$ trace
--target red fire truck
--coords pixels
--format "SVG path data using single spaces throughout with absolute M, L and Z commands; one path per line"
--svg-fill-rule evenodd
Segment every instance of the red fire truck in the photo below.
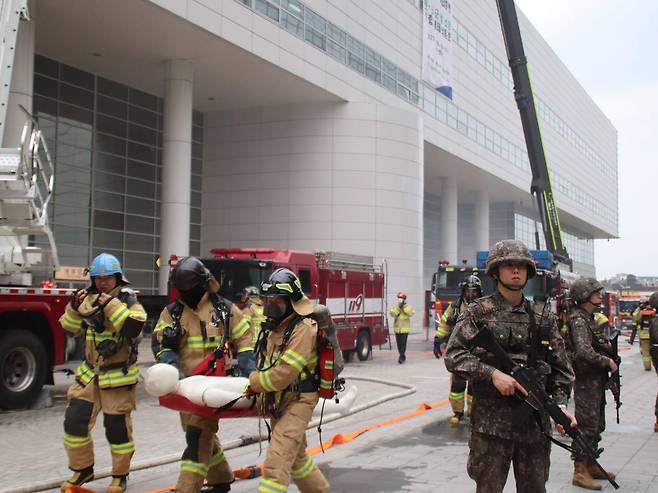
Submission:
M 328 252 L 309 252 L 260 248 L 226 249 L 211 249 L 213 257 L 201 259 L 219 282 L 221 295 L 240 305 L 243 289 L 248 286 L 259 286 L 275 268 L 287 267 L 299 276 L 303 290 L 311 300 L 327 306 L 332 313 L 341 350 L 347 360 L 355 353 L 360 361 L 366 360 L 370 355 L 374 345 L 380 346 L 388 341 L 386 318 L 385 276 L 382 268 L 375 264 L 372 257 Z M 176 258 L 172 257 L 171 264 L 175 264 Z M 170 291 L 170 298 L 176 295 Z

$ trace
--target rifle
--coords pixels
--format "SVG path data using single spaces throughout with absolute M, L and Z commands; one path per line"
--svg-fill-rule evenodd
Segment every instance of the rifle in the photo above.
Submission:
M 614 360 L 618 367 L 617 371 L 611 374 L 605 386 L 611 391 L 615 402 L 616 410 L 616 422 L 620 424 L 619 409 L 622 404 L 620 397 L 621 380 L 620 369 L 621 359 L 619 355 L 618 346 L 618 339 L 620 332 L 615 329 L 612 333 L 609 338 L 612 348 L 612 359 Z
M 544 411 L 552 418 L 554 422 L 560 425 L 574 442 L 572 446 L 563 443 L 546 433 L 552 441 L 561 447 L 572 452 L 576 449 L 585 454 L 616 490 L 620 486 L 610 477 L 597 460 L 603 449 L 594 450 L 590 444 L 586 441 L 581 431 L 577 428 L 571 428 L 571 423 L 569 419 L 546 391 L 543 384 L 539 381 L 533 371 L 526 367 L 513 361 L 496 340 L 487 325 L 481 327 L 472 342 L 474 346 L 480 347 L 493 354 L 503 371 L 511 376 L 527 391 L 528 395 L 522 398 L 526 404 L 536 411 Z

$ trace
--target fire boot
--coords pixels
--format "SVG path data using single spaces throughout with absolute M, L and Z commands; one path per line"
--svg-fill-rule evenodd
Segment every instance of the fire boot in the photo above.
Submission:
M 450 419 L 450 424 L 454 426 L 460 423 L 460 422 L 463 418 L 463 413 L 459 412 L 456 412 Z
M 593 479 L 607 479 L 595 464 L 589 459 L 587 463 L 587 468 L 589 473 Z M 614 472 L 606 470 L 609 477 L 613 480 L 616 478 L 616 474 Z
M 127 488 L 127 475 L 122 476 L 113 476 L 112 480 L 110 484 L 107 489 L 107 493 L 124 493 Z
M 658 416 L 656 419 L 656 423 L 654 425 L 654 432 L 657 432 L 658 434 Z
M 231 483 L 220 483 L 212 485 L 207 484 L 202 487 L 200 493 L 228 493 L 231 489 Z
M 593 490 L 601 490 L 602 486 L 598 482 L 594 481 L 587 468 L 587 462 L 584 460 L 574 462 L 574 472 L 572 482 L 573 485 L 581 487 L 586 489 Z
M 81 485 L 94 480 L 94 476 L 93 465 L 84 469 L 75 471 L 71 477 L 65 481 L 60 485 L 60 491 L 65 492 L 72 486 L 81 486 Z

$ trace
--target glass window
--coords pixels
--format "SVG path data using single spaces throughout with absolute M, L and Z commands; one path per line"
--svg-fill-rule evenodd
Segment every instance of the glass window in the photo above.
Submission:
M 330 38 L 340 45 L 346 46 L 346 37 L 347 37 L 346 33 L 331 23 L 327 23 L 327 33 Z
M 57 113 L 57 104 L 56 100 L 44 97 L 39 96 L 35 94 L 33 100 L 33 111 L 35 115 L 39 118 L 44 115 L 56 117 Z M 42 123 L 40 119 L 40 127 L 42 127 Z
M 190 251 L 190 255 L 193 256 L 199 257 L 200 255 L 200 242 L 196 241 L 190 241 L 189 246 Z
M 93 74 L 75 68 L 64 64 L 60 64 L 60 79 L 65 82 L 88 89 L 92 92 L 94 89 L 94 78 Z
M 155 259 L 152 253 L 147 254 L 130 252 L 126 252 L 125 257 L 125 267 L 128 269 L 137 269 L 154 270 L 154 263 Z
M 127 181 L 127 194 L 149 199 L 155 199 L 155 183 L 153 182 L 139 180 L 128 178 Z
M 361 73 L 365 73 L 365 63 L 363 59 L 359 58 L 352 53 L 353 52 L 348 52 L 348 65 L 349 65 L 356 70 Z
M 191 192 L 191 205 L 194 207 L 201 207 L 202 201 L 202 196 L 201 192 L 193 192 L 195 191 Z
M 93 113 L 90 111 L 59 102 L 59 123 L 83 123 L 91 126 L 93 123 Z
M 57 148 L 56 169 L 58 173 L 60 168 L 63 165 L 68 165 L 80 168 L 91 168 L 91 151 L 87 148 L 82 148 L 65 144 L 59 142 Z
M 72 145 L 78 147 L 91 147 L 92 134 L 90 128 L 82 128 L 78 126 L 60 122 L 57 128 L 57 139 L 58 143 Z
M 155 148 L 132 142 L 128 142 L 128 157 L 134 159 L 151 163 L 155 163 L 156 159 Z
M 337 59 L 342 63 L 346 63 L 346 49 L 338 44 L 329 38 L 327 48 L 327 52 L 333 57 Z
M 98 92 L 116 98 L 123 100 L 128 100 L 128 87 L 119 83 L 101 77 L 97 77 L 97 84 Z
M 137 123 L 149 127 L 153 128 L 157 128 L 157 121 L 158 121 L 156 113 L 140 108 L 133 106 L 129 106 L 128 114 L 128 118 L 130 122 Z
M 101 191 L 96 191 L 93 199 L 95 208 L 118 212 L 124 212 L 124 195 L 122 195 Z
M 62 83 L 60 85 L 60 100 L 89 109 L 93 109 L 94 98 L 92 92 L 66 84 Z
M 396 94 L 397 88 L 397 84 L 395 80 L 387 75 L 383 75 L 382 78 L 382 83 L 384 87 L 385 87 Z
M 125 120 L 120 120 L 113 118 L 105 116 L 98 114 L 96 122 L 98 131 L 110 134 L 121 138 L 125 138 L 127 133 L 126 124 Z
M 200 226 L 198 225 L 190 224 L 190 237 L 196 239 L 200 238 Z
M 196 143 L 192 142 L 192 158 L 196 158 L 199 159 L 203 157 L 203 145 L 201 144 Z
M 195 110 L 193 110 L 192 118 L 193 124 L 193 125 L 201 127 L 203 127 L 204 120 L 204 116 L 203 112 Z
M 58 96 L 58 84 L 57 80 L 52 79 L 35 74 L 34 80 L 34 84 L 33 89 L 35 93 L 52 98 L 56 99 Z
M 123 242 L 124 236 L 123 232 L 115 231 L 111 231 L 99 229 L 93 229 L 93 245 L 96 247 L 116 249 L 123 249 L 124 247 Z
M 49 76 L 49 77 L 58 78 L 59 76 L 59 63 L 54 60 L 39 55 L 35 55 L 34 64 L 34 71 L 37 73 Z
M 326 27 L 327 23 L 324 18 L 307 8 L 305 10 L 305 21 L 307 25 L 313 27 L 317 31 L 322 34 L 326 34 Z
M 393 79 L 397 79 L 397 68 L 395 65 L 384 58 L 382 58 L 382 67 L 384 74 L 386 74 L 393 78 Z
M 126 153 L 126 141 L 121 139 L 116 138 L 108 135 L 98 133 L 96 136 L 96 149 L 101 152 L 109 153 L 124 156 Z
M 112 212 L 96 210 L 94 212 L 94 226 L 101 228 L 119 230 L 124 230 L 124 215 L 121 213 Z M 85 216 L 87 213 L 85 210 Z
M 200 175 L 192 175 L 191 178 L 191 189 L 197 191 L 201 191 L 202 185 L 202 179 Z
M 128 160 L 127 167 L 127 172 L 131 177 L 138 178 L 151 181 L 155 181 L 156 171 L 156 167 L 145 163 L 137 162 L 139 161 Z
M 304 37 L 304 27 L 303 22 L 292 15 L 285 11 L 282 11 L 281 16 L 281 23 L 282 27 L 296 36 L 302 38 Z
M 132 250 L 152 252 L 154 251 L 154 240 L 153 236 L 127 233 L 125 236 L 125 248 L 128 250 Z
M 305 33 L 306 31 L 305 39 L 312 44 L 324 51 L 326 51 L 326 37 L 315 30 L 311 28 L 307 25 Z
M 155 208 L 155 202 L 150 200 L 130 196 L 126 196 L 126 211 L 129 213 L 139 214 L 142 215 L 153 216 Z
M 151 262 L 150 271 L 148 272 L 132 270 L 128 269 L 126 272 L 126 276 L 134 287 L 140 288 L 140 291 L 144 291 L 144 288 L 148 288 L 152 286 L 153 278 L 154 261 L 154 257 L 155 256 L 151 255 Z M 125 265 L 132 264 L 132 260 Z M 128 257 L 128 254 L 125 256 Z
M 95 171 L 94 176 L 94 189 L 118 193 L 124 193 L 125 185 L 125 177 L 121 175 L 117 175 L 108 173 L 104 173 L 99 171 Z
M 299 2 L 295 0 L 281 0 L 281 6 L 294 15 L 300 19 L 304 19 L 304 6 Z
M 156 146 L 157 142 L 157 131 L 138 125 L 132 124 L 128 124 L 128 137 L 129 139 L 153 146 Z
M 197 224 L 201 224 L 201 209 L 192 207 L 190 211 L 190 222 L 193 223 Z
M 202 174 L 202 160 L 200 159 L 192 159 L 192 173 L 197 174 Z
M 98 112 L 113 116 L 124 120 L 127 119 L 128 109 L 128 105 L 122 102 L 115 99 L 109 98 L 99 94 L 97 97 L 97 110 Z
M 96 153 L 94 159 L 94 165 L 95 169 L 125 175 L 126 171 L 126 162 L 125 158 L 101 153 Z
M 348 51 L 360 58 L 363 59 L 365 58 L 365 48 L 363 44 L 350 36 L 348 36 Z
M 381 71 L 377 68 L 376 68 L 369 64 L 366 64 L 365 71 L 365 75 L 370 79 L 378 83 L 381 83 Z
M 277 22 L 279 21 L 279 9 L 268 2 L 264 0 L 255 0 L 255 9 L 260 13 L 272 19 Z
M 195 126 L 193 126 L 192 131 L 192 140 L 196 142 L 203 143 L 203 127 Z
M 150 218 L 132 215 L 126 215 L 126 228 L 128 231 L 140 233 L 154 233 L 154 219 Z
M 371 65 L 375 68 L 379 69 L 381 66 L 381 61 L 382 57 L 371 49 L 366 47 L 365 52 L 365 61 Z
M 87 209 L 83 209 L 77 204 L 74 206 L 63 205 L 55 203 L 54 206 L 54 222 L 57 224 L 65 224 L 75 226 L 82 226 L 87 227 L 89 224 L 89 212 Z
M 158 111 L 158 104 L 157 97 L 138 90 L 130 87 L 129 92 L 129 102 L 134 105 L 154 111 Z

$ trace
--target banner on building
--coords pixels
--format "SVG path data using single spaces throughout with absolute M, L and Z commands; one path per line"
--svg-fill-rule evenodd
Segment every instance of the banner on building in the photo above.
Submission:
M 423 6 L 422 55 L 423 59 L 422 70 L 422 78 L 438 91 L 452 99 L 452 38 L 453 18 L 452 14 L 453 0 L 423 0 Z

